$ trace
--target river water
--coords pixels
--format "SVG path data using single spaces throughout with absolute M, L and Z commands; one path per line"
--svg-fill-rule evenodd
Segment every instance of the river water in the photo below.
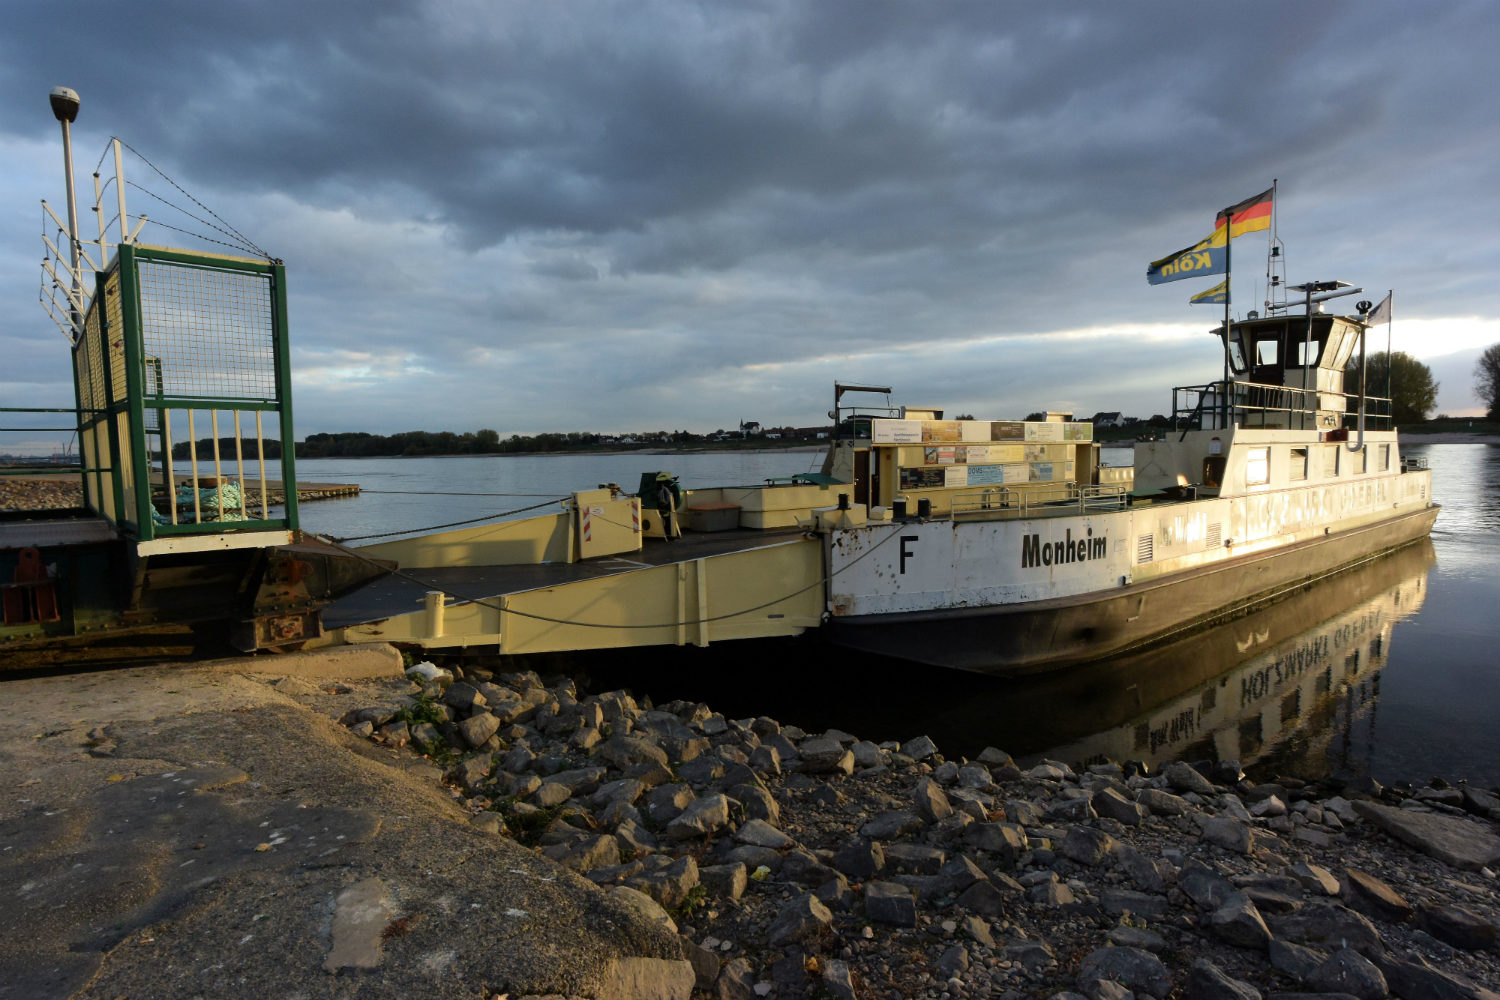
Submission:
M 1427 458 L 1433 471 L 1433 495 L 1444 506 L 1429 543 L 1409 547 L 1247 617 L 1147 652 L 1033 679 L 1003 681 L 855 654 L 808 639 L 717 644 L 707 649 L 658 649 L 572 656 L 550 664 L 604 687 L 623 686 L 656 700 L 699 699 L 732 716 L 767 715 L 814 732 L 836 727 L 876 741 L 929 734 L 949 756 L 969 755 L 991 744 L 1026 760 L 1047 756 L 1079 764 L 1100 760 L 1238 759 L 1253 773 L 1319 777 L 1339 772 L 1371 775 L 1383 782 L 1441 777 L 1500 787 L 1500 448 L 1494 445 L 1405 445 L 1404 454 Z M 303 504 L 304 529 L 343 538 L 426 528 L 552 503 L 571 490 L 614 481 L 633 491 L 643 473 L 669 469 L 686 487 L 749 484 L 819 468 L 822 455 L 804 452 L 305 460 L 297 464 L 300 481 L 359 483 L 362 496 Z M 1130 464 L 1129 449 L 1105 449 L 1107 464 Z

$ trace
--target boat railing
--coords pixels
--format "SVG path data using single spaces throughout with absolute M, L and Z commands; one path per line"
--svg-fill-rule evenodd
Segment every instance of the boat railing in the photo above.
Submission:
M 1230 380 L 1173 388 L 1173 429 L 1179 431 L 1222 429 L 1227 426 L 1292 429 L 1314 429 L 1325 426 L 1319 423 L 1319 412 L 1341 414 L 1340 426 L 1352 429 L 1357 424 L 1361 398 L 1358 394 Z M 1391 400 L 1384 397 L 1364 396 L 1365 429 L 1388 430 L 1391 426 Z
M 1124 509 L 1127 501 L 1127 488 L 1121 484 L 1088 485 L 1066 482 L 1040 488 L 1023 490 L 1004 487 L 996 487 L 974 492 L 954 494 L 950 515 L 956 520 L 976 520 L 1046 516 Z

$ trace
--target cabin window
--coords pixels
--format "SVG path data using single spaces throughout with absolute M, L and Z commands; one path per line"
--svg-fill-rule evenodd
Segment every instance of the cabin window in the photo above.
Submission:
M 1266 485 L 1269 481 L 1269 447 L 1248 449 L 1246 463 L 1246 484 L 1251 486 L 1258 485 Z
M 1378 455 L 1378 471 L 1388 471 L 1390 468 L 1390 444 L 1383 444 L 1379 446 Z
M 1273 366 L 1278 364 L 1280 343 L 1276 340 L 1267 339 L 1257 342 L 1256 347 L 1257 364 L 1261 366 Z
M 1362 447 L 1356 452 L 1352 453 L 1353 457 L 1351 462 L 1353 474 L 1358 475 L 1367 472 L 1367 459 L 1369 447 Z
M 1357 345 L 1358 336 L 1353 330 L 1344 330 L 1338 353 L 1333 356 L 1330 367 L 1341 369 L 1345 367 L 1354 349 Z
M 1300 481 L 1307 479 L 1308 459 L 1308 451 L 1306 447 L 1289 449 L 1289 479 L 1293 481 Z
M 1233 371 L 1237 373 L 1243 373 L 1246 369 L 1242 346 L 1238 338 L 1230 341 L 1230 361 Z
M 1337 478 L 1339 474 L 1339 453 L 1342 446 L 1336 445 L 1323 446 L 1323 473 L 1325 478 Z
M 1304 367 L 1309 367 L 1308 356 L 1311 351 L 1312 363 L 1316 364 L 1322 345 L 1315 339 L 1309 342 L 1304 339 L 1296 341 L 1296 348 L 1297 366 Z

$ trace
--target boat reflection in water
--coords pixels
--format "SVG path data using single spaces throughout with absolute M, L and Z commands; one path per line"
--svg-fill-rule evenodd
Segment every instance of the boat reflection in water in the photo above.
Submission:
M 988 712 L 980 745 L 1001 742 L 1022 759 L 1046 757 L 1079 766 L 1106 761 L 1236 760 L 1314 779 L 1345 762 L 1317 752 L 1329 749 L 1347 756 L 1362 718 L 1373 718 L 1395 624 L 1421 608 L 1434 555 L 1426 538 L 1401 550 L 1324 581 L 1254 613 L 1163 646 L 1010 687 L 1000 712 Z M 976 719 L 970 717 L 953 736 L 971 753 Z

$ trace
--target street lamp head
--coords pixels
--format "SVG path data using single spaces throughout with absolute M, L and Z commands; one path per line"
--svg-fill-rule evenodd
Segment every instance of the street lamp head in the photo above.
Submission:
M 77 93 L 70 88 L 58 86 L 52 89 L 49 96 L 50 105 L 55 116 L 59 122 L 71 123 L 75 121 L 80 107 L 80 99 Z

